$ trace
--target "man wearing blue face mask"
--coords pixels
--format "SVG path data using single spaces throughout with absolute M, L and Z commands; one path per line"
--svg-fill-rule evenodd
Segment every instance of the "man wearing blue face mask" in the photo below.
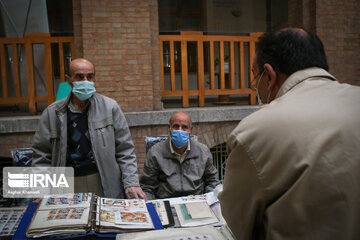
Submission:
M 73 60 L 70 64 L 70 74 L 65 76 L 73 91 L 68 97 L 51 104 L 43 113 L 40 121 L 38 130 L 35 135 L 33 145 L 34 154 L 32 164 L 36 166 L 69 166 L 74 168 L 75 179 L 74 184 L 75 192 L 93 192 L 101 196 L 116 198 L 147 198 L 139 186 L 136 157 L 134 151 L 134 147 L 125 117 L 116 101 L 99 94 L 95 94 L 95 66 L 89 61 L 81 58 Z
M 220 183 L 217 177 L 217 170 L 214 166 L 212 156 L 207 146 L 189 138 L 192 130 L 192 123 L 189 115 L 183 112 L 177 112 L 171 118 L 169 123 L 170 127 L 170 138 L 162 142 L 156 144 L 149 150 L 142 175 L 140 180 L 141 186 L 147 196 L 148 199 L 153 199 L 175 197 L 202 194 L 211 191 Z

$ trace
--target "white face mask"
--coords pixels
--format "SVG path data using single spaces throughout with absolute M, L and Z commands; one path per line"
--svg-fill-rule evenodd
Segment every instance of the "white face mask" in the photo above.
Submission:
M 264 70 L 260 76 L 259 80 L 257 84 L 256 90 L 257 94 L 258 104 L 259 106 L 263 105 L 263 104 L 260 97 L 258 89 L 259 85 L 260 82 L 265 71 Z
M 72 91 L 76 97 L 82 101 L 84 101 L 90 98 L 96 91 L 95 87 L 94 86 L 94 82 L 88 81 L 89 80 L 85 80 L 83 81 L 76 81 L 72 82 L 73 86 Z
M 263 105 L 263 104 L 260 97 L 258 89 L 259 89 L 258 87 L 263 75 L 265 71 L 263 71 L 263 72 L 260 76 L 256 89 L 257 93 L 258 104 L 259 106 Z M 268 104 L 270 99 L 271 91 L 270 91 L 267 97 L 267 101 L 266 104 Z

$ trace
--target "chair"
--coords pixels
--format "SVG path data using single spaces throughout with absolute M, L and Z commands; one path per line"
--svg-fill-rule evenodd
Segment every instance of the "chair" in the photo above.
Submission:
M 57 101 L 68 96 L 71 91 L 71 89 L 70 85 L 66 82 L 61 82 L 59 85 L 59 86 L 56 97 L 56 101 Z
M 33 151 L 32 148 L 19 148 L 14 150 L 13 151 L 12 149 L 11 154 L 13 158 L 13 166 L 31 166 L 32 159 L 33 155 Z
M 162 135 L 158 136 L 147 136 L 145 137 L 146 149 L 146 154 L 150 148 L 155 144 L 162 141 L 166 140 L 169 136 L 167 135 Z
M 33 156 L 33 152 L 32 148 L 19 148 L 11 151 L 12 159 L 13 157 L 13 162 L 12 166 L 21 167 L 31 167 L 31 164 Z M 1 194 L 0 201 L 0 205 L 3 206 L 7 207 L 18 206 L 25 206 L 32 202 L 35 198 L 4 198 Z

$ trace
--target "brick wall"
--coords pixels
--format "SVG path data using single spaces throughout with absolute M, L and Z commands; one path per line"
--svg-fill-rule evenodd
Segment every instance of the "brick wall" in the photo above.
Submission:
M 289 0 L 288 5 L 288 25 L 292 27 L 301 27 L 313 32 L 316 32 L 323 42 L 328 59 L 330 71 L 340 82 L 345 82 L 353 84 L 360 85 L 360 26 L 360 15 L 358 14 L 360 10 L 360 1 L 352 0 L 344 0 L 340 1 L 336 0 Z
M 159 85 L 160 87 L 158 32 L 158 26 L 157 1 L 135 0 L 130 1 L 124 0 L 73 0 L 76 57 L 81 56 L 88 59 L 94 63 L 96 70 L 96 87 L 98 92 L 114 99 L 119 103 L 124 111 L 137 111 L 161 109 L 160 92 Z
M 302 27 L 303 25 L 303 13 L 302 0 L 289 0 L 288 3 L 288 26 L 293 27 Z
M 303 10 L 304 8 L 303 15 L 303 28 L 307 29 L 307 30 L 312 32 L 316 32 L 316 0 L 304 0 L 303 3 Z
M 124 111 L 142 111 L 162 109 L 160 85 L 160 69 L 158 37 L 158 0 L 147 1 L 143 0 L 73 0 L 75 49 L 76 57 L 84 56 L 95 63 L 97 73 L 96 86 L 98 92 L 115 99 L 121 106 Z M 335 75 L 340 81 L 360 84 L 357 79 L 360 74 L 360 46 L 359 39 L 360 35 L 359 20 L 359 1 L 349 0 L 340 1 L 336 0 L 288 0 L 288 26 L 295 27 L 302 27 L 308 30 L 316 32 L 323 40 L 328 57 L 331 73 Z
M 159 110 L 163 109 L 163 104 L 161 101 L 160 75 L 160 60 L 159 45 L 158 38 L 159 40 L 158 7 L 158 2 L 157 0 L 153 0 L 151 1 L 150 2 L 150 19 L 151 41 L 151 55 L 152 73 L 153 79 L 152 83 L 153 91 L 153 106 L 154 110 Z
M 324 43 L 330 67 L 330 72 L 336 76 L 339 81 L 360 85 L 360 22 L 360 17 L 359 13 L 360 9 L 360 1 L 356 0 L 345 0 L 341 1 L 335 0 L 317 0 L 316 20 L 317 24 L 317 33 Z
M 26 148 L 31 147 L 33 139 L 34 133 L 35 132 L 30 132 L 26 133 L 16 133 L 14 134 L 10 133 L 4 134 L 0 134 L 0 139 L 1 143 L 0 150 L 0 157 L 4 157 L 11 158 L 11 150 L 13 150 L 19 148 Z
M 75 56 L 72 58 L 78 58 L 83 57 L 82 37 L 82 30 L 81 11 L 81 1 L 79 0 L 74 0 L 72 1 L 73 15 L 73 22 L 74 36 Z

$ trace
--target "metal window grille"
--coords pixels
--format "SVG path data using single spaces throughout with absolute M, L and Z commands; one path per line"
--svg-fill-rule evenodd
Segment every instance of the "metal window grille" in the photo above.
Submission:
M 212 154 L 214 164 L 218 171 L 219 180 L 223 183 L 225 172 L 226 160 L 228 156 L 226 149 L 226 143 L 222 143 L 222 144 L 217 145 L 210 149 L 210 150 Z

